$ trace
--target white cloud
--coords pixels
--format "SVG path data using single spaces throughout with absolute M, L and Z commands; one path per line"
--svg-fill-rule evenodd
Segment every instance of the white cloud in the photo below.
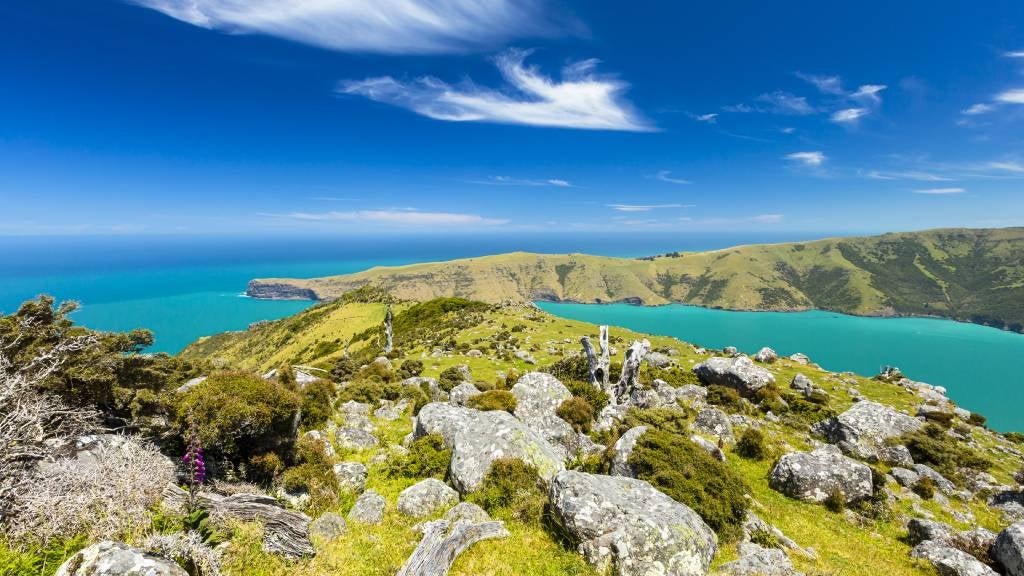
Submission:
M 874 170 L 865 173 L 866 178 L 881 180 L 912 180 L 928 182 L 941 182 L 955 180 L 948 177 L 927 172 L 917 171 L 905 171 L 885 172 Z
M 914 193 L 928 195 L 944 195 L 961 194 L 966 192 L 966 189 L 959 187 L 950 187 L 946 188 L 935 188 L 914 190 Z
M 792 127 L 784 127 L 779 130 L 784 134 L 788 134 L 787 135 L 795 133 L 796 129 Z
M 878 95 L 888 87 L 886 85 L 870 84 L 860 86 L 855 92 L 851 93 L 849 98 L 872 105 L 877 105 L 881 103 L 881 97 Z
M 264 34 L 338 51 L 408 54 L 458 52 L 496 46 L 517 37 L 552 35 L 558 27 L 545 16 L 542 0 L 130 0 L 142 6 L 156 10 L 176 19 L 201 27 L 231 33 Z
M 820 91 L 827 94 L 840 95 L 844 93 L 840 76 L 827 76 L 808 74 L 797 72 L 795 76 L 810 83 L 816 87 Z
M 695 205 L 689 204 L 670 203 L 672 204 L 630 205 L 632 204 L 608 204 L 607 206 L 621 212 L 646 212 L 659 209 L 673 209 L 693 207 Z
M 827 158 L 823 152 L 819 151 L 806 151 L 804 152 L 798 152 L 789 154 L 785 156 L 785 159 L 803 164 L 807 166 L 816 167 L 820 166 L 825 162 Z
M 769 111 L 779 114 L 796 115 L 805 115 L 814 114 L 815 110 L 807 101 L 805 97 L 796 96 L 790 93 L 782 91 L 778 91 L 759 95 L 758 100 L 769 105 Z
M 706 113 L 708 114 L 703 114 L 695 116 L 694 119 L 700 122 L 704 122 L 712 124 L 716 123 L 717 117 L 720 115 L 717 113 Z
M 486 218 L 475 214 L 440 212 L 427 212 L 410 209 L 383 209 L 378 210 L 334 211 L 313 213 L 307 212 L 294 212 L 283 214 L 260 214 L 262 215 L 295 220 L 319 222 L 335 221 L 352 222 L 361 222 L 415 227 L 424 226 L 488 226 L 506 224 L 508 220 Z
M 977 103 L 961 111 L 962 114 L 971 116 L 985 114 L 995 110 L 995 106 L 990 104 L 982 103 Z
M 997 170 L 1018 173 L 1024 173 L 1024 163 L 1012 161 L 994 161 L 988 163 L 988 167 Z
M 507 176 L 493 176 L 486 180 L 473 180 L 469 183 L 502 186 L 529 186 L 533 187 L 550 186 L 568 188 L 575 187 L 572 183 L 567 180 L 558 178 L 538 179 L 531 179 L 515 178 Z
M 1016 51 L 1009 51 L 1003 54 L 1005 57 L 1014 58 L 1024 58 L 1024 50 L 1018 50 Z
M 655 175 L 655 179 L 661 181 L 674 184 L 686 185 L 692 183 L 691 181 L 684 179 L 676 178 L 671 176 L 671 172 L 667 170 L 661 170 Z
M 748 218 L 749 221 L 761 223 L 777 223 L 783 220 L 783 214 L 763 214 Z
M 1015 104 L 1024 104 L 1024 89 L 1012 89 L 996 95 L 995 99 L 1001 102 Z
M 509 86 L 505 91 L 482 88 L 468 82 L 456 87 L 433 77 L 424 77 L 406 84 L 389 76 L 340 82 L 338 92 L 363 96 L 373 100 L 404 108 L 437 120 L 510 124 L 595 130 L 652 131 L 657 129 L 638 114 L 630 103 L 622 97 L 629 85 L 617 78 L 595 74 L 597 60 L 587 60 L 564 67 L 560 82 L 542 75 L 536 67 L 524 65 L 524 60 L 530 52 L 511 49 L 496 58 L 496 65 Z
M 868 110 L 864 108 L 849 108 L 834 112 L 831 116 L 831 121 L 837 123 L 855 123 L 868 114 Z

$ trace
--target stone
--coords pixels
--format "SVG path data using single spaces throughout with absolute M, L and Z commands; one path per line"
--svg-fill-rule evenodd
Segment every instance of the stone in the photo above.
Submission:
M 908 488 L 914 486 L 920 478 L 920 475 L 915 471 L 905 468 L 897 467 L 891 469 L 891 474 L 901 486 L 908 487 Z
M 737 348 L 733 346 L 728 346 L 723 349 L 723 354 L 728 357 L 734 357 L 739 353 Z
M 630 429 L 621 435 L 614 445 L 613 449 L 614 453 L 610 465 L 610 475 L 636 477 L 635 471 L 628 461 L 637 442 L 641 436 L 647 432 L 648 428 L 645 426 L 638 426 Z
M 873 401 L 864 400 L 856 403 L 849 409 L 835 417 L 819 422 L 812 427 L 812 432 L 824 436 L 829 442 L 839 445 L 843 452 L 849 455 L 868 460 L 878 460 L 878 448 L 884 446 L 885 441 L 919 429 L 923 425 L 920 420 Z
M 397 508 L 402 514 L 415 518 L 428 516 L 442 509 L 450 508 L 459 502 L 459 494 L 441 481 L 434 478 L 428 478 L 403 490 L 399 495 L 397 501 Z
M 602 432 L 607 431 L 624 420 L 627 411 L 630 406 L 624 405 L 618 405 L 610 404 L 601 409 L 593 427 L 595 431 Z
M 912 456 L 908 448 L 903 445 L 898 444 L 891 446 L 880 446 L 877 450 L 878 459 L 883 462 L 892 466 L 905 467 L 912 467 L 914 463 Z
M 655 379 L 649 388 L 636 387 L 631 391 L 628 404 L 638 408 L 653 408 L 668 407 L 679 408 L 676 399 L 676 389 L 667 384 L 664 380 Z
M 676 388 L 676 400 L 695 408 L 701 407 L 706 404 L 708 392 L 706 387 L 693 384 L 688 384 Z
M 798 364 L 807 365 L 811 363 L 810 358 L 806 354 L 800 353 L 795 353 L 789 356 L 790 360 Z
M 658 369 L 662 369 L 666 368 L 672 364 L 672 359 L 670 356 L 660 352 L 651 352 L 646 355 L 645 359 L 649 366 Z
M 344 462 L 333 465 L 333 471 L 338 481 L 339 487 L 342 491 L 347 491 L 357 494 L 362 492 L 365 488 L 368 472 L 366 466 L 358 462 Z
M 914 470 L 922 477 L 927 477 L 933 480 L 939 491 L 946 495 L 950 495 L 956 493 L 956 488 L 955 484 L 927 465 L 921 464 L 914 464 Z
M 1011 525 L 1000 532 L 992 548 L 992 555 L 994 559 L 1001 563 L 1005 570 L 1006 576 L 1024 576 L 1024 520 Z
M 329 541 L 336 539 L 345 534 L 348 528 L 345 520 L 338 514 L 331 512 L 326 512 L 310 524 L 310 535 Z
M 802 392 L 807 393 L 814 388 L 814 382 L 807 376 L 801 373 L 797 373 L 793 378 L 790 384 L 791 388 Z
M 921 558 L 930 562 L 941 576 L 999 576 L 996 572 L 969 554 L 938 541 L 929 540 L 919 544 L 912 549 L 911 556 L 915 558 Z
M 465 354 L 466 357 L 475 358 L 479 358 L 483 357 L 483 352 L 478 349 L 469 349 Z
M 691 426 L 692 430 L 718 439 L 719 438 L 728 443 L 734 442 L 734 435 L 733 428 L 728 415 L 717 408 L 710 407 L 704 409 L 699 412 Z
M 386 502 L 384 498 L 374 490 L 370 489 L 360 495 L 351 509 L 347 517 L 348 521 L 366 524 L 379 524 L 383 519 L 383 515 Z
M 945 542 L 951 537 L 954 531 L 950 525 L 944 523 L 926 519 L 916 518 L 912 518 L 907 522 L 908 537 L 911 543 L 915 545 L 928 540 L 933 540 Z
M 413 433 L 416 438 L 432 433 L 438 433 L 443 437 L 445 445 L 453 451 L 449 468 L 450 478 L 454 487 L 463 495 L 478 489 L 493 460 L 500 458 L 517 458 L 536 468 L 541 477 L 548 480 L 565 467 L 565 453 L 553 446 L 540 434 L 507 412 L 501 411 L 483 412 L 463 407 L 451 406 L 445 403 L 431 403 L 422 408 L 415 421 Z
M 374 417 L 387 421 L 393 421 L 402 417 L 409 405 L 409 401 L 404 398 L 397 401 L 393 401 L 385 399 L 379 400 L 379 406 L 374 412 Z
M 343 448 L 353 450 L 368 450 L 374 448 L 379 444 L 379 440 L 372 434 L 364 430 L 355 428 L 339 428 L 335 434 L 336 443 Z
M 150 555 L 141 550 L 122 543 L 105 540 L 92 545 L 71 556 L 57 569 L 56 576 L 188 576 L 187 572 L 171 560 Z
M 719 567 L 719 573 L 732 576 L 797 576 L 798 572 L 794 568 L 792 563 L 784 551 L 776 548 L 766 548 L 753 543 L 745 543 L 740 545 L 741 558 L 724 564 Z
M 474 523 L 485 522 L 490 520 L 488 513 L 477 504 L 469 502 L 460 502 L 448 510 L 444 515 L 444 519 L 454 523 L 462 520 L 466 520 Z
M 517 403 L 514 413 L 515 417 L 527 426 L 542 435 L 551 445 L 564 452 L 565 458 L 575 455 L 578 451 L 577 436 L 571 425 L 558 416 L 556 411 L 563 402 L 572 397 L 571 392 L 554 376 L 541 372 L 533 372 L 523 375 L 509 391 L 516 397 Z
M 578 547 L 584 558 L 600 572 L 624 576 L 664 575 L 669 576 L 705 576 L 717 548 L 717 536 L 694 511 L 657 490 L 647 482 L 629 477 L 595 475 L 577 471 L 563 471 L 554 477 L 549 490 L 551 504 L 555 517 Z
M 772 349 L 768 347 L 763 347 L 754 355 L 754 360 L 761 363 L 772 363 L 778 360 L 778 354 Z
M 772 535 L 779 543 L 784 548 L 800 554 L 806 558 L 813 560 L 817 559 L 817 555 L 812 550 L 804 548 L 791 539 L 775 526 L 765 521 L 749 509 L 743 523 L 744 539 L 749 542 L 754 535 L 758 533 L 766 533 Z
M 468 382 L 464 382 L 453 387 L 449 394 L 449 402 L 455 406 L 465 406 L 469 399 L 480 394 L 482 392 L 473 384 Z
M 769 474 L 769 486 L 773 489 L 787 495 L 804 501 L 821 503 L 835 491 L 840 489 L 847 503 L 855 502 L 871 495 L 873 491 L 871 469 L 866 465 L 845 456 L 833 447 L 826 446 L 808 453 L 798 452 L 787 454 L 781 458 Z
M 1001 511 L 1004 516 L 1012 522 L 1024 520 L 1024 491 L 1004 490 L 991 496 L 988 501 L 988 505 Z
M 329 437 L 325 433 L 318 430 L 311 430 L 306 432 L 302 436 L 302 438 L 320 445 L 323 451 L 328 458 L 333 457 L 335 453 L 334 448 L 330 441 Z
M 343 416 L 358 415 L 368 416 L 370 412 L 371 408 L 370 404 L 357 402 L 353 400 L 349 400 L 338 407 L 337 411 Z
M 713 357 L 693 367 L 693 371 L 702 382 L 707 385 L 715 384 L 732 387 L 745 397 L 753 396 L 759 389 L 775 383 L 775 377 L 767 370 L 754 364 L 752 360 L 745 356 L 738 356 L 733 358 Z
M 726 462 L 726 456 L 723 450 L 716 444 L 696 434 L 690 436 L 691 443 L 692 442 L 707 452 L 713 457 L 722 462 Z
M 528 351 L 521 350 L 517 350 L 514 352 L 514 356 L 519 359 L 528 364 L 535 364 L 537 363 L 535 359 Z
M 425 386 L 428 391 L 431 402 L 448 401 L 448 394 L 441 389 L 436 379 L 427 377 L 412 377 L 402 381 L 401 384 L 404 387 L 416 387 L 421 389 Z M 463 378 L 463 380 L 470 380 L 470 378 Z

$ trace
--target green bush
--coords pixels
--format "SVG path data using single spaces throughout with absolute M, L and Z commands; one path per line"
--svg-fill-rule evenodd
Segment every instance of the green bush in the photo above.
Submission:
M 664 493 L 694 510 L 725 541 L 736 541 L 742 534 L 742 524 L 745 518 L 748 504 L 745 495 L 748 489 L 741 477 L 726 464 L 717 460 L 683 436 L 659 430 L 650 430 L 640 437 L 629 459 L 629 463 L 637 472 L 637 477 L 647 481 Z
M 354 375 L 358 367 L 349 356 L 343 356 L 337 360 L 331 371 L 331 378 L 336 382 L 342 382 L 350 380 Z
M 745 458 L 756 460 L 764 460 L 768 455 L 768 447 L 763 433 L 759 430 L 749 426 L 743 433 L 737 442 L 735 449 L 736 453 Z
M 285 470 L 281 477 L 281 487 L 289 493 L 307 493 L 310 497 L 307 513 L 315 517 L 337 503 L 340 487 L 330 459 L 321 443 L 307 439 L 299 440 L 296 449 L 296 459 L 298 464 Z
M 842 513 L 846 506 L 846 499 L 845 495 L 841 489 L 835 488 L 826 498 L 823 502 L 823 504 L 827 510 L 836 513 Z
M 398 377 L 403 380 L 414 377 L 420 376 L 424 369 L 423 361 L 412 359 L 403 361 L 398 371 Z
M 783 547 L 778 537 L 771 531 L 764 529 L 755 529 L 750 535 L 750 541 L 765 548 L 771 548 L 782 549 Z
M 399 393 L 400 397 L 408 399 L 412 405 L 412 415 L 417 415 L 422 407 L 431 402 L 431 395 L 429 385 L 425 382 L 421 382 L 418 386 L 408 385 L 401 386 Z
M 451 458 L 451 450 L 445 447 L 442 436 L 436 433 L 424 436 L 415 440 L 410 446 L 408 454 L 396 458 L 388 463 L 384 472 L 389 476 L 412 478 L 421 478 L 434 477 L 440 479 L 445 478 Z
M 981 427 L 985 426 L 987 419 L 984 415 L 978 413 L 972 412 L 968 418 L 968 422 L 973 425 Z
M 689 437 L 687 416 L 682 410 L 662 407 L 642 409 L 630 407 L 627 411 L 620 427 L 623 431 L 639 426 L 646 426 L 653 429 Z
M 467 407 L 483 411 L 487 411 L 502 410 L 510 413 L 514 412 L 517 405 L 517 401 L 515 397 L 511 392 L 504 390 L 490 390 L 472 397 L 466 403 Z
M 318 379 L 305 385 L 301 391 L 302 425 L 308 428 L 315 428 L 325 423 L 332 414 L 332 404 L 335 391 L 334 384 L 329 381 Z
M 756 391 L 754 397 L 760 408 L 765 412 L 770 411 L 777 415 L 785 414 L 789 409 L 788 403 L 784 401 L 777 387 L 773 385 L 769 385 L 761 388 Z
M 912 487 L 913 492 L 925 500 L 929 500 L 934 497 L 937 486 L 933 479 L 929 477 L 921 477 Z
M 542 371 L 549 373 L 564 383 L 568 381 L 589 382 L 589 365 L 588 361 L 585 357 L 577 355 L 565 357 L 542 369 Z
M 477 504 L 486 510 L 492 517 L 502 519 L 514 519 L 532 525 L 539 524 L 543 516 L 545 507 L 548 501 L 546 492 L 536 469 L 518 459 L 510 458 L 503 458 L 494 460 L 479 489 L 468 496 L 467 500 Z
M 235 465 L 245 462 L 255 455 L 273 452 L 286 459 L 293 437 L 292 423 L 301 403 L 298 395 L 274 381 L 239 372 L 221 372 L 212 374 L 209 378 L 180 396 L 175 404 L 176 424 L 183 437 L 186 430 L 190 413 L 198 426 L 199 437 L 208 459 L 222 460 Z
M 929 423 L 919 430 L 905 434 L 897 441 L 906 446 L 910 452 L 915 462 L 929 465 L 950 480 L 959 481 L 960 476 L 959 468 L 963 467 L 986 471 L 992 466 L 992 462 L 968 448 L 962 445 L 955 439 L 948 435 L 942 426 L 934 423 Z
M 571 425 L 576 432 L 589 432 L 594 415 L 594 409 L 587 400 L 576 396 L 572 396 L 564 401 L 556 410 L 556 414 Z
M 731 412 L 739 412 L 743 410 L 743 405 L 739 394 L 734 388 L 718 385 L 709 385 L 708 390 L 707 401 L 712 404 Z
M 954 416 L 952 412 L 936 411 L 924 412 L 924 416 L 927 421 L 936 423 L 944 428 L 950 428 L 953 422 Z
M 442 371 L 438 377 L 438 384 L 443 391 L 449 392 L 456 386 L 460 384 L 465 380 L 465 376 L 459 366 L 453 366 Z
M 249 459 L 245 474 L 246 478 L 251 481 L 263 484 L 270 484 L 275 480 L 284 468 L 284 464 L 280 457 L 276 454 L 271 452 L 254 456 Z
M 337 402 L 342 403 L 353 401 L 364 403 L 375 404 L 379 399 L 396 400 L 402 396 L 402 386 L 392 382 L 388 383 L 380 381 L 358 379 L 351 381 L 344 385 L 338 393 Z
M 588 382 L 589 381 L 569 380 L 563 380 L 563 384 L 568 388 L 573 395 L 585 400 L 593 409 L 592 419 L 596 419 L 602 409 L 608 405 L 609 399 L 606 393 Z
M 1016 432 L 1007 432 L 1002 435 L 1007 439 L 1012 442 L 1019 444 L 1024 444 L 1024 433 Z
M 690 369 L 675 367 L 664 369 L 659 369 L 648 367 L 641 373 L 641 382 L 645 382 L 649 380 L 651 382 L 656 379 L 661 379 L 674 388 L 689 384 L 700 385 L 700 381 L 694 372 Z

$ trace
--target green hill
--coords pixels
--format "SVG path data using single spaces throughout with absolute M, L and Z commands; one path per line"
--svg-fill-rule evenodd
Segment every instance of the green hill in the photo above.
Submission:
M 1024 228 L 998 229 L 945 229 L 864 237 L 825 239 L 811 242 L 742 246 L 700 253 L 672 253 L 638 260 L 578 254 L 551 255 L 520 252 L 444 262 L 392 267 L 376 267 L 359 273 L 312 279 L 256 279 L 249 283 L 248 294 L 263 298 L 310 298 L 330 300 L 364 284 L 379 286 L 401 299 L 421 301 L 444 296 L 456 296 L 487 302 L 548 300 L 588 303 L 626 302 L 647 305 L 678 303 L 730 309 L 790 311 L 815 308 L 860 315 L 930 315 L 1024 331 Z

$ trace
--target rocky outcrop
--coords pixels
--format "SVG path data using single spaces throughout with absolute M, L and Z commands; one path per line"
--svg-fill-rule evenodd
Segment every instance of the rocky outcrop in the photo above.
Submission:
M 885 441 L 919 429 L 923 425 L 920 420 L 878 403 L 866 400 L 854 404 L 851 408 L 835 417 L 820 422 L 812 428 L 812 432 L 824 436 L 828 441 L 837 445 L 847 454 L 864 459 L 879 460 L 879 448 L 884 446 Z
M 539 433 L 503 410 L 483 412 L 467 408 L 451 406 L 445 403 L 432 403 L 423 407 L 416 418 L 413 434 L 417 438 L 432 433 L 438 433 L 443 437 L 445 445 L 453 451 L 449 470 L 452 483 L 460 493 L 466 494 L 478 488 L 493 461 L 499 458 L 517 458 L 535 467 L 542 478 L 549 480 L 566 465 L 564 452 L 556 449 Z
M 705 385 L 721 385 L 734 388 L 743 396 L 748 397 L 753 396 L 760 388 L 775 383 L 775 379 L 771 372 L 755 364 L 749 357 L 741 355 L 733 358 L 714 357 L 694 366 L 693 371 Z
M 827 446 L 808 453 L 798 452 L 788 454 L 782 457 L 769 474 L 769 484 L 771 488 L 789 496 L 808 502 L 822 502 L 837 490 L 841 492 L 847 503 L 855 502 L 871 495 L 873 491 L 871 469 L 867 466 L 843 455 L 833 447 Z
M 357 428 L 339 428 L 335 434 L 335 438 L 336 442 L 340 447 L 352 450 L 368 450 L 374 448 L 379 444 L 379 440 L 374 435 L 367 431 Z
M 927 519 L 917 518 L 913 518 L 907 522 L 908 539 L 914 545 L 930 540 L 947 542 L 954 532 L 953 528 L 947 524 Z
M 645 426 L 637 426 L 622 434 L 613 447 L 614 454 L 611 460 L 610 471 L 612 475 L 632 477 L 636 476 L 635 471 L 628 461 L 637 442 L 642 435 L 649 429 Z
M 639 408 L 653 408 L 674 407 L 678 408 L 677 400 L 677 391 L 663 380 L 655 379 L 649 388 L 639 387 L 633 388 L 628 401 L 629 405 Z
M 459 406 L 465 406 L 469 399 L 480 394 L 481 392 L 476 386 L 468 382 L 464 382 L 454 387 L 449 393 L 449 401 L 452 405 Z
M 932 564 L 941 576 L 999 576 L 994 570 L 969 554 L 944 543 L 933 540 L 928 540 L 914 547 L 911 552 L 912 557 L 925 559 Z
M 517 400 L 514 416 L 531 429 L 541 434 L 551 445 L 564 452 L 563 460 L 573 456 L 578 452 L 577 436 L 571 425 L 560 418 L 556 413 L 559 406 L 566 400 L 572 397 L 571 392 L 554 376 L 541 372 L 531 372 L 522 376 L 510 390 Z
M 717 548 L 717 536 L 693 510 L 660 492 L 645 481 L 619 476 L 603 476 L 574 471 L 563 471 L 553 478 L 550 488 L 550 501 L 557 520 L 576 543 L 581 553 L 599 572 L 608 572 L 620 576 L 643 576 L 654 574 L 669 576 L 705 575 Z
M 733 576 L 798 576 L 799 574 L 784 551 L 776 548 L 765 548 L 757 544 L 747 542 L 740 545 L 740 559 L 719 566 L 719 574 Z
M 754 360 L 761 363 L 774 363 L 779 357 L 777 353 L 771 348 L 767 347 L 763 347 L 754 355 Z
M 351 509 L 347 517 L 350 522 L 356 522 L 364 524 L 379 524 L 383 519 L 383 515 L 386 504 L 385 499 L 373 489 L 366 491 L 360 495 Z
M 698 413 L 691 427 L 693 431 L 730 443 L 734 441 L 734 435 L 732 425 L 728 415 L 716 408 L 708 408 L 702 410 Z
M 246 295 L 253 298 L 261 299 L 284 300 L 320 300 L 317 294 L 313 289 L 301 287 L 290 283 L 255 279 L 248 283 L 246 291 Z
M 439 480 L 432 478 L 428 478 L 403 490 L 399 495 L 397 501 L 397 508 L 402 514 L 415 518 L 425 517 L 443 509 L 450 508 L 459 502 L 459 496 L 457 492 Z
M 78 552 L 66 560 L 57 570 L 56 576 L 188 576 L 187 572 L 171 560 L 150 555 L 141 550 L 122 543 L 110 541 L 102 541 Z
M 1000 532 L 992 548 L 992 556 L 1005 567 L 1006 576 L 1024 576 L 1024 521 L 1013 524 Z

